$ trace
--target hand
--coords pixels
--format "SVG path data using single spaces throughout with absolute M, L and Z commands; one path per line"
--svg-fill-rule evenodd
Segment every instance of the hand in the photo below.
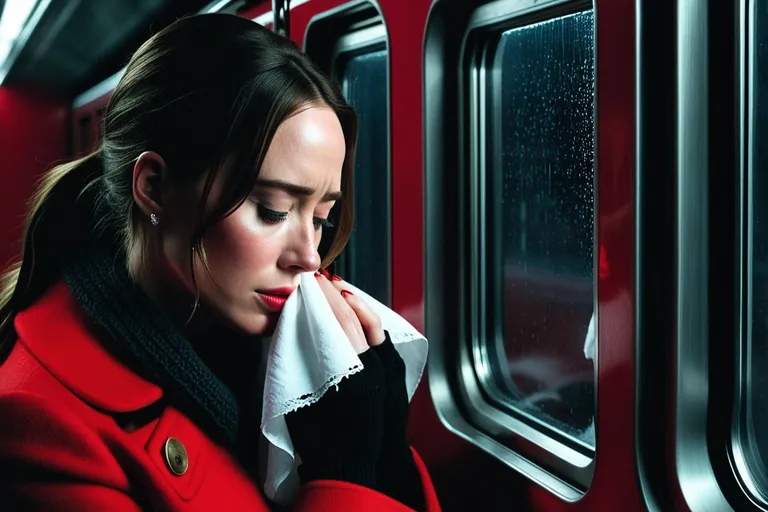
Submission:
M 364 353 L 369 347 L 381 345 L 386 338 L 382 326 L 380 317 L 360 298 L 350 292 L 345 282 L 339 277 L 328 273 L 325 269 L 321 269 L 315 275 L 336 317 L 357 354 Z
M 385 390 L 383 370 L 374 350 L 368 350 L 358 356 L 364 366 L 363 370 L 343 380 L 338 386 L 328 389 L 318 402 L 287 414 L 285 418 L 294 447 L 301 460 L 298 470 L 302 482 L 327 479 L 346 481 L 378 490 L 377 462 L 380 458 L 384 426 L 383 403 Z
M 385 375 L 386 385 L 383 414 L 386 421 L 382 441 L 382 450 L 377 464 L 378 484 L 380 492 L 388 495 L 416 510 L 423 510 L 424 506 L 421 479 L 414 462 L 406 435 L 408 420 L 408 395 L 405 383 L 406 369 L 404 362 L 397 351 L 388 334 L 386 334 L 386 342 L 371 349 L 378 357 Z
M 378 484 L 377 466 L 380 458 L 384 424 L 383 410 L 385 389 L 384 371 L 375 350 L 368 350 L 370 346 L 378 346 L 386 339 L 380 319 L 360 298 L 350 294 L 341 279 L 323 270 L 315 274 L 316 278 L 334 313 L 364 366 L 363 370 L 347 378 L 331 389 L 316 403 L 287 414 L 285 419 L 296 451 L 300 458 L 299 475 L 303 482 L 321 479 L 333 479 L 346 481 L 376 489 Z

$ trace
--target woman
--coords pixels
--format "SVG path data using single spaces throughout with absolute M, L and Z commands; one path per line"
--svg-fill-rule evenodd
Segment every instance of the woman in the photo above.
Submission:
M 22 261 L 4 277 L 0 302 L 0 338 L 4 362 L 0 368 L 0 502 L 14 510 L 132 511 L 137 510 L 266 510 L 272 505 L 258 492 L 259 454 L 259 337 L 271 334 L 286 297 L 296 288 L 300 274 L 326 267 L 346 244 L 352 225 L 352 169 L 356 136 L 356 116 L 330 81 L 290 42 L 245 19 L 227 15 L 203 15 L 182 19 L 153 37 L 136 52 L 112 95 L 105 117 L 102 149 L 84 159 L 53 169 L 41 182 L 28 219 Z M 304 488 L 292 508 L 306 511 L 439 509 L 426 469 L 406 442 L 407 405 L 403 364 L 375 314 L 344 288 L 345 282 L 323 270 L 315 274 L 333 310 L 365 367 L 315 404 L 287 416 Z

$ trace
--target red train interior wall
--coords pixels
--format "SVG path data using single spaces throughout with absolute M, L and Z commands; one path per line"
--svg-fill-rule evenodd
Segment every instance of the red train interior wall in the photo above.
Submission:
M 0 87 L 0 188 L 0 268 L 5 269 L 20 256 L 22 232 L 28 201 L 32 194 L 36 180 L 55 162 L 65 159 L 68 155 L 67 146 L 67 134 L 70 103 L 69 99 L 53 98 L 40 94 L 8 88 Z

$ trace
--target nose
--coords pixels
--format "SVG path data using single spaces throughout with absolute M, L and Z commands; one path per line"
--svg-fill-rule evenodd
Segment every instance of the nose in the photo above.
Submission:
M 321 259 L 317 250 L 319 238 L 321 232 L 315 229 L 314 221 L 311 218 L 296 225 L 287 235 L 287 239 L 285 248 L 282 253 L 278 262 L 280 267 L 297 272 L 313 271 L 318 269 L 321 263 Z

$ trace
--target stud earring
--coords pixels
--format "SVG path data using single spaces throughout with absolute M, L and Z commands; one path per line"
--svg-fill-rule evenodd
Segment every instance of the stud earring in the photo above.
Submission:
M 153 226 L 157 226 L 159 223 L 159 221 L 157 215 L 154 213 L 153 212 L 150 216 L 150 221 Z

